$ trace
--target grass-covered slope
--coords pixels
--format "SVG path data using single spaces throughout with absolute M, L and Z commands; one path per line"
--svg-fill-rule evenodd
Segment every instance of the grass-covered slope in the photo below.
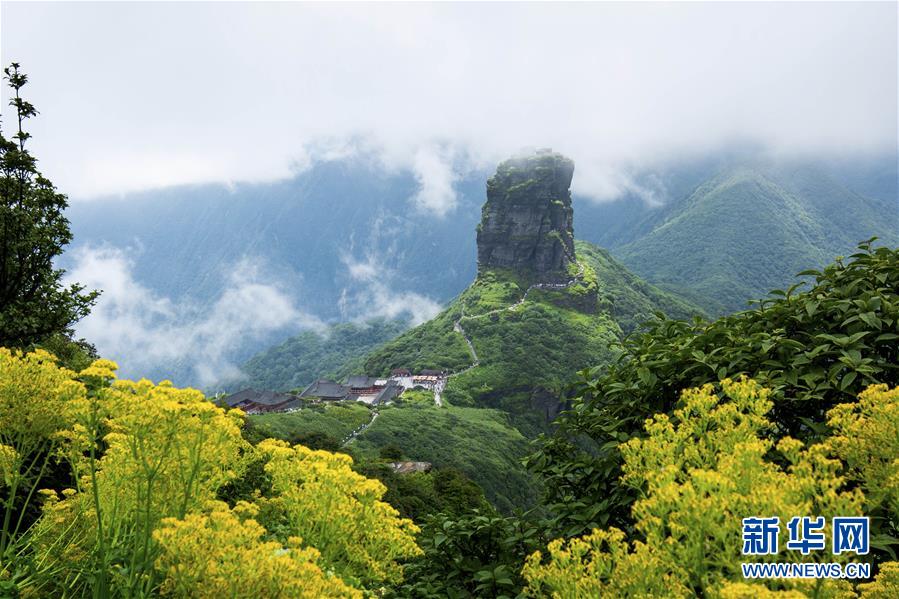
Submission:
M 345 323 L 333 325 L 323 334 L 307 331 L 288 339 L 282 343 L 256 355 L 241 367 L 247 377 L 241 380 L 230 384 L 229 389 L 252 387 L 256 389 L 286 391 L 304 387 L 316 379 L 327 377 L 340 379 L 347 375 L 361 371 L 363 357 L 375 347 L 397 336 L 407 328 L 401 321 L 374 320 L 367 323 Z
M 899 244 L 899 206 L 895 201 L 867 198 L 851 191 L 821 171 L 807 168 L 794 171 L 744 167 L 726 170 L 699 186 L 683 200 L 661 209 L 649 217 L 655 220 L 649 233 L 615 251 L 616 255 L 633 271 L 659 285 L 688 295 L 711 312 L 718 313 L 745 309 L 748 299 L 765 296 L 766 290 L 785 286 L 797 272 L 826 264 L 836 256 L 851 254 L 857 241 L 878 235 L 886 245 Z
M 383 374 L 396 367 L 444 368 L 459 374 L 451 378 L 447 388 L 447 399 L 455 405 L 501 405 L 496 402 L 512 394 L 542 389 L 558 392 L 579 370 L 609 361 L 613 356 L 612 344 L 660 309 L 671 317 L 684 318 L 700 311 L 689 303 L 646 283 L 630 273 L 604 250 L 583 242 L 577 242 L 577 256 L 584 268 L 577 278 L 578 283 L 563 289 L 529 288 L 529 282 L 509 271 L 494 270 L 484 273 L 443 312 L 431 321 L 410 330 L 370 354 L 365 361 L 365 370 L 372 374 Z M 469 369 L 474 360 L 466 342 L 467 335 L 478 357 L 478 366 Z
M 575 241 L 578 258 L 589 264 L 595 273 L 598 287 L 598 308 L 602 311 L 607 311 L 625 333 L 629 333 L 651 318 L 656 311 L 660 311 L 673 318 L 686 319 L 701 311 L 695 304 L 676 294 L 667 292 L 643 280 L 614 258 L 607 250 L 583 241 Z
M 610 363 L 616 355 L 615 343 L 658 310 L 680 319 L 699 312 L 698 308 L 637 278 L 602 249 L 580 241 L 575 247 L 580 266 L 571 266 L 572 284 L 564 288 L 531 287 L 533 283 L 514 271 L 496 269 L 485 272 L 435 319 L 412 329 L 371 353 L 364 362 L 369 374 L 384 374 L 397 367 L 444 368 L 453 372 L 443 396 L 446 408 L 418 404 L 386 409 L 357 442 L 360 449 L 371 450 L 388 443 L 398 443 L 410 457 L 460 469 L 483 487 L 488 498 L 501 509 L 532 506 L 536 485 L 520 462 L 528 451 L 527 440 L 544 431 L 559 408 L 562 391 L 581 369 Z M 468 347 L 469 340 L 477 358 Z
M 520 462 L 529 451 L 528 440 L 545 431 L 561 405 L 560 396 L 579 370 L 612 362 L 616 354 L 615 343 L 658 310 L 683 319 L 700 311 L 687 302 L 647 284 L 618 263 L 606 251 L 579 241 L 576 247 L 579 264 L 570 266 L 571 283 L 562 288 L 539 287 L 515 271 L 494 269 L 484 273 L 437 317 L 376 348 L 366 357 L 360 370 L 370 375 L 385 375 L 395 367 L 444 369 L 453 373 L 443 394 L 444 407 L 435 407 L 432 396 L 401 401 L 395 406 L 380 408 L 378 417 L 349 447 L 363 455 L 374 455 L 384 445 L 396 444 L 409 459 L 432 462 L 436 466 L 457 468 L 481 486 L 492 503 L 504 511 L 533 505 L 536 492 L 535 483 Z M 332 436 L 355 428 L 355 412 L 345 426 L 335 425 L 327 410 L 320 414 L 304 410 L 295 414 L 255 417 L 258 425 L 277 429 L 278 437 L 324 431 Z
M 326 435 L 336 442 L 343 440 L 353 431 L 371 420 L 371 410 L 363 404 L 355 402 L 341 402 L 339 403 L 326 403 L 308 406 L 293 412 L 252 415 L 248 417 L 250 423 L 256 430 L 261 438 L 271 437 L 281 439 L 294 440 L 310 434 Z
M 452 407 L 444 408 L 418 404 L 411 406 L 382 408 L 377 419 L 351 446 L 354 452 L 369 457 L 375 456 L 380 448 L 391 443 L 399 446 L 408 459 L 431 462 L 436 468 L 454 468 L 460 470 L 481 486 L 487 498 L 500 510 L 509 511 L 513 508 L 533 505 L 537 496 L 536 483 L 520 463 L 520 457 L 529 451 L 529 441 L 510 424 L 507 414 L 497 410 Z

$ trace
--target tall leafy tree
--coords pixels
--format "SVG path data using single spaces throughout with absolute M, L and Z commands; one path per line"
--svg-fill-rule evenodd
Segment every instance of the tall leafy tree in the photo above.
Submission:
M 75 284 L 65 287 L 61 280 L 65 271 L 54 267 L 53 261 L 71 240 L 69 224 L 63 213 L 68 204 L 66 196 L 57 192 L 56 187 L 38 171 L 35 159 L 25 147 L 30 135 L 24 130 L 25 121 L 37 114 L 35 107 L 21 96 L 20 91 L 29 79 L 19 69 L 19 63 L 13 63 L 3 71 L 11 91 L 10 105 L 14 110 L 16 132 L 8 139 L 0 127 L 0 346 L 25 347 L 70 334 L 72 325 L 88 314 L 98 294 L 94 292 L 85 292 L 83 286 Z

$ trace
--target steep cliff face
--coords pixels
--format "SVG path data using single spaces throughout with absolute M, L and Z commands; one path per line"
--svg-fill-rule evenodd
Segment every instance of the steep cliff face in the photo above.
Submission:
M 569 279 L 568 266 L 574 259 L 575 253 L 573 239 L 570 185 L 574 169 L 574 162 L 558 153 L 542 150 L 533 154 L 518 156 L 502 162 L 487 183 L 487 200 L 482 210 L 482 219 L 477 231 L 478 267 L 480 273 L 492 268 L 509 268 L 533 277 L 537 281 L 553 282 Z

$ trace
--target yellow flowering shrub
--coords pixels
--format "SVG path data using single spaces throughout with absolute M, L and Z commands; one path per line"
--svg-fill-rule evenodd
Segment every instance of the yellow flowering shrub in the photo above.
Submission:
M 210 402 L 198 390 L 174 388 L 168 381 L 155 385 L 145 379 L 138 382 L 118 381 L 100 393 L 100 401 L 106 403 L 107 416 L 104 423 L 108 431 L 103 440 L 108 446 L 99 463 L 98 483 L 101 490 L 102 502 L 123 509 L 151 504 L 150 512 L 161 515 L 182 515 L 212 498 L 219 487 L 235 477 L 241 451 L 245 444 L 239 431 L 244 418 L 241 411 L 226 411 Z M 84 425 L 90 416 L 83 412 L 77 418 Z
M 260 443 L 257 448 L 269 458 L 265 468 L 272 480 L 272 497 L 258 500 L 264 513 L 263 521 L 271 530 L 285 528 L 290 534 L 302 537 L 304 542 L 320 551 L 323 563 L 348 581 L 366 583 L 396 582 L 402 580 L 402 568 L 395 560 L 413 557 L 421 553 L 413 537 L 420 531 L 411 520 L 401 518 L 394 508 L 381 500 L 386 490 L 381 482 L 364 478 L 351 469 L 352 459 L 346 455 L 308 449 L 300 445 L 291 447 L 286 442 L 268 439 Z
M 77 475 L 78 489 L 62 500 L 44 506 L 45 514 L 33 530 L 33 545 L 42 562 L 52 565 L 64 574 L 56 577 L 60 585 L 85 584 L 82 569 L 113 572 L 110 584 L 116 588 L 145 588 L 153 585 L 152 564 L 156 548 L 150 536 L 163 517 L 182 517 L 215 497 L 218 487 L 235 477 L 244 443 L 239 432 L 243 417 L 239 411 L 226 411 L 207 401 L 199 390 L 174 388 L 169 382 L 121 381 L 103 384 L 114 377 L 115 363 L 100 360 L 78 375 L 92 392 L 69 402 L 65 411 L 72 424 L 64 434 L 68 442 L 67 454 Z
M 541 552 L 537 552 L 529 557 L 523 569 L 523 574 L 528 583 L 527 593 L 533 596 L 549 596 L 570 599 L 591 599 L 603 597 L 687 597 L 693 595 L 680 579 L 665 572 L 666 564 L 660 562 L 661 555 L 655 553 L 642 543 L 636 543 L 630 551 L 623 532 L 614 528 L 607 530 L 594 529 L 590 534 L 569 540 L 557 539 L 550 542 L 547 551 L 551 559 L 546 564 L 541 564 Z
M 803 592 L 794 589 L 788 590 L 771 590 L 766 587 L 756 584 L 751 584 L 744 582 L 725 582 L 717 595 L 719 599 L 806 599 L 807 595 Z M 850 594 L 850 597 L 855 596 Z
M 254 599 L 258 598 L 277 599 L 362 598 L 362 592 L 346 585 L 339 577 L 327 574 L 318 566 L 319 552 L 312 548 L 302 548 L 299 537 L 290 538 L 286 547 L 275 541 L 263 541 L 267 531 L 251 517 L 256 511 L 245 504 L 231 511 L 225 503 L 212 502 L 207 513 L 188 514 L 184 519 L 167 518 L 153 534 L 161 549 L 156 564 L 166 577 L 161 589 L 162 594 L 200 599 L 239 598 Z
M 0 443 L 12 446 L 20 453 L 25 453 L 20 445 L 26 443 L 31 447 L 53 438 L 60 430 L 67 427 L 66 412 L 67 402 L 85 396 L 85 388 L 75 380 L 73 372 L 57 366 L 55 358 L 43 349 L 24 354 L 0 347 Z
M 85 396 L 86 391 L 83 385 L 73 379 L 74 373 L 57 366 L 55 357 L 43 350 L 26 353 L 0 348 L 0 488 L 3 492 L 0 496 L 0 561 L 22 530 L 26 511 L 25 506 L 35 494 L 41 482 L 41 477 L 51 462 L 56 448 L 60 441 L 59 431 L 69 426 L 66 417 L 67 405 Z
M 860 595 L 861 599 L 894 599 L 899 596 L 899 562 L 894 561 L 882 564 L 880 571 L 876 578 L 873 582 L 859 585 Z
M 642 492 L 632 508 L 639 540 L 628 544 L 620 530 L 596 531 L 580 539 L 550 543 L 546 564 L 540 551 L 529 557 L 522 572 L 528 583 L 527 592 L 535 596 L 586 597 L 653 596 L 658 597 L 739 596 L 740 588 L 728 584 L 727 580 L 742 580 L 742 517 L 778 515 L 783 523 L 795 515 L 826 516 L 828 527 L 832 516 L 861 515 L 863 498 L 860 490 L 844 491 L 840 462 L 829 457 L 825 446 L 818 445 L 807 448 L 794 439 L 784 438 L 775 449 L 786 461 L 786 468 L 765 459 L 774 444 L 764 436 L 771 425 L 764 415 L 772 408 L 768 392 L 750 379 L 722 380 L 720 396 L 712 385 L 683 391 L 680 407 L 670 416 L 661 414 L 646 421 L 646 438 L 636 438 L 623 445 L 623 481 Z M 846 590 L 845 584 L 818 583 L 817 597 L 838 596 Z M 777 561 L 807 561 L 815 557 L 784 550 L 777 557 Z M 846 561 L 848 557 L 827 555 L 818 559 Z M 756 593 L 766 592 L 761 583 L 752 585 Z M 800 589 L 804 583 L 782 585 Z
M 866 512 L 875 514 L 881 505 L 892 520 L 899 523 L 899 387 L 889 390 L 886 385 L 873 385 L 861 393 L 857 402 L 842 404 L 834 407 L 828 414 L 828 423 L 834 431 L 825 442 L 832 452 L 844 461 L 850 474 L 864 485 Z M 899 562 L 893 561 L 881 564 L 879 573 L 873 582 L 859 585 L 860 596 L 864 599 L 889 599 L 899 597 Z
M 152 596 L 160 592 L 185 597 L 361 597 L 361 585 L 402 580 L 402 568 L 398 561 L 421 553 L 413 540 L 418 529 L 384 501 L 385 486 L 351 471 L 349 457 L 268 440 L 255 449 L 242 439 L 243 412 L 216 407 L 197 390 L 176 388 L 169 382 L 115 380 L 116 363 L 100 359 L 78 373 L 58 367 L 51 355 L 41 351 L 24 355 L 0 350 L 0 488 L 21 483 L 24 457 L 38 452 L 44 461 L 29 470 L 41 472 L 51 460 L 67 460 L 72 469 L 71 488 L 40 489 L 40 473 L 25 491 L 25 501 L 40 507 L 40 517 L 23 536 L 7 525 L 21 509 L 13 500 L 4 500 L 5 514 L 0 547 L 0 578 L 7 589 L 15 572 L 15 591 L 21 596 Z M 232 509 L 214 499 L 225 485 L 241 476 L 248 463 L 264 458 L 272 490 L 254 504 L 240 502 Z
M 828 423 L 833 429 L 833 435 L 826 440 L 828 445 L 846 464 L 851 474 L 864 485 L 867 503 L 872 507 L 882 503 L 891 511 L 894 518 L 899 519 L 899 387 L 889 390 L 886 385 L 873 385 L 860 394 L 857 402 L 842 404 L 835 407 L 828 413 Z

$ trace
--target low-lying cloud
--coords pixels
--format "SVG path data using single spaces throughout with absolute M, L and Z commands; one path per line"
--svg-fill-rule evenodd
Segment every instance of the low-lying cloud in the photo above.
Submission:
M 457 196 L 452 184 L 459 177 L 454 171 L 454 166 L 452 158 L 439 148 L 434 146 L 426 146 L 418 149 L 413 158 L 412 168 L 419 185 L 419 189 L 413 199 L 418 208 L 423 212 L 439 217 L 443 217 L 455 208 L 457 201 Z
M 394 288 L 400 277 L 378 260 L 376 256 L 369 254 L 363 259 L 358 259 L 347 253 L 340 257 L 347 270 L 353 285 L 342 290 L 339 305 L 343 317 L 358 321 L 365 321 L 377 318 L 395 319 L 403 317 L 408 319 L 413 326 L 428 321 L 440 311 L 441 305 L 424 295 L 409 291 L 399 291 Z
M 239 378 L 241 373 L 231 357 L 243 345 L 264 338 L 267 334 L 288 329 L 323 329 L 323 325 L 317 318 L 298 309 L 287 294 L 274 283 L 265 280 L 258 265 L 248 258 L 233 266 L 225 277 L 223 293 L 205 308 L 177 303 L 152 291 L 138 282 L 132 273 L 133 264 L 125 250 L 111 247 L 82 247 L 74 253 L 75 266 L 67 272 L 67 278 L 103 292 L 91 313 L 77 325 L 77 334 L 91 340 L 104 357 L 119 360 L 123 376 L 140 377 L 149 372 L 170 370 L 174 364 L 189 369 L 188 378 L 204 386 Z
M 453 182 L 467 168 L 490 166 L 524 146 L 549 146 L 570 156 L 578 163 L 577 192 L 601 200 L 625 193 L 653 192 L 626 175 L 669 160 L 709 154 L 735 142 L 783 153 L 851 154 L 897 150 L 897 5 L 893 3 L 462 3 L 378 4 L 254 3 L 6 3 L 3 7 L 1 55 L 20 62 L 32 79 L 25 92 L 42 113 L 31 125 L 33 147 L 46 174 L 74 199 L 184 183 L 270 180 L 289 176 L 299 167 L 352 152 L 360 139 L 387 164 L 414 172 L 421 187 L 409 197 L 410 207 L 449 216 L 455 204 Z

